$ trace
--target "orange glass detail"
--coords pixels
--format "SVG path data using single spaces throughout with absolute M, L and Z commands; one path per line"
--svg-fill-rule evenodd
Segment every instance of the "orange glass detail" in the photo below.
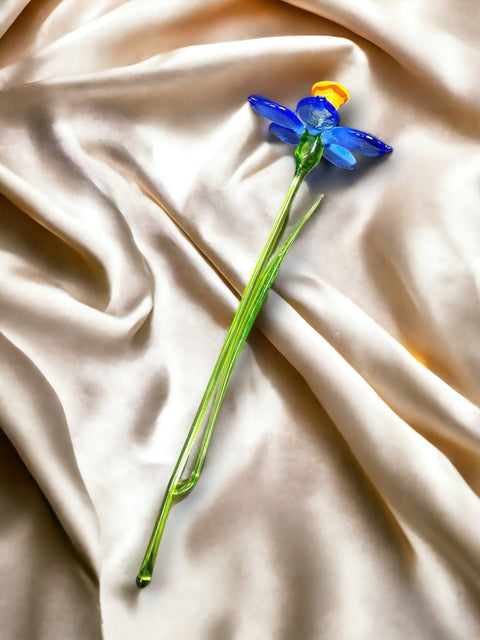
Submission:
M 338 83 L 329 81 L 322 81 L 314 84 L 312 88 L 312 96 L 323 96 L 337 109 L 348 101 L 349 97 L 349 92 L 344 86 Z

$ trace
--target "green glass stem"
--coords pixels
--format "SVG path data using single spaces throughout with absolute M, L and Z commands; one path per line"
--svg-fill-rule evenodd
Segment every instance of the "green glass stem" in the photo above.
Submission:
M 245 320 L 251 311 L 251 303 L 256 297 L 255 292 L 264 270 L 273 253 L 287 222 L 293 201 L 305 177 L 303 172 L 299 171 L 295 175 L 281 209 L 245 290 L 223 346 L 215 368 L 212 376 L 218 384 L 212 391 L 209 400 L 217 388 L 217 390 L 198 456 L 189 478 L 179 482 L 175 491 L 175 497 L 183 496 L 191 490 L 198 480 L 205 457 L 211 435 L 230 377 L 227 373 L 228 365 L 236 350 L 237 345 Z
M 175 490 L 175 497 L 184 496 L 192 490 L 198 481 L 205 461 L 208 448 L 215 424 L 236 362 L 242 348 L 259 313 L 287 252 L 303 225 L 310 217 L 317 208 L 324 196 L 322 194 L 284 244 L 278 254 L 263 271 L 246 308 L 246 322 L 238 327 L 227 357 L 225 366 L 222 371 L 219 381 L 214 401 L 194 467 L 189 478 L 179 482 Z
M 288 249 L 301 228 L 302 222 L 288 239 L 277 256 L 272 267 L 268 268 L 269 262 L 276 248 L 287 221 L 293 201 L 303 181 L 308 173 L 320 160 L 323 150 L 319 138 L 305 133 L 296 150 L 297 168 L 291 185 L 240 302 L 189 432 L 170 478 L 148 546 L 136 580 L 137 586 L 141 588 L 147 586 L 151 579 L 158 549 L 167 518 L 174 499 L 186 495 L 195 485 L 201 473 L 215 423 L 223 401 L 236 360 L 275 277 Z M 182 479 L 191 452 L 215 392 L 215 396 L 198 454 L 190 475 L 187 479 Z M 304 220 L 314 212 L 312 208 Z M 315 156 L 316 163 L 312 164 L 312 156 Z

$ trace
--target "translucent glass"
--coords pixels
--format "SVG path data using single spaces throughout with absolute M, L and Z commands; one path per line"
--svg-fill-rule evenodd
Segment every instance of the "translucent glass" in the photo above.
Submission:
M 319 96 L 317 97 L 311 97 L 303 98 L 298 104 L 296 110 L 297 115 L 307 127 L 310 133 L 315 134 L 319 132 L 336 126 L 339 120 L 339 114 L 333 105 L 324 97 Z
M 392 147 L 374 136 L 362 131 L 347 127 L 337 127 L 327 131 L 322 134 L 322 139 L 324 143 L 340 145 L 353 152 L 366 156 L 379 156 L 392 151 Z
M 260 115 L 267 118 L 276 124 L 293 130 L 300 134 L 304 131 L 304 126 L 295 113 L 289 109 L 275 102 L 261 96 L 252 95 L 248 99 L 252 109 Z
M 332 144 L 326 144 L 324 150 L 323 154 L 326 159 L 333 164 L 338 167 L 346 169 L 354 169 L 356 162 L 355 158 L 350 151 L 338 145 Z
M 288 144 L 298 144 L 300 139 L 300 135 L 291 129 L 285 128 L 287 127 L 282 127 L 274 123 L 272 123 L 269 128 L 272 134 L 282 141 Z
M 159 545 L 169 512 L 175 500 L 184 497 L 196 486 L 203 468 L 213 432 L 235 364 L 245 341 L 279 270 L 281 264 L 294 240 L 323 197 L 322 195 L 314 205 L 287 236 L 283 244 L 280 240 L 287 225 L 291 207 L 297 193 L 306 176 L 320 161 L 323 154 L 332 163 L 339 167 L 351 169 L 356 165 L 351 150 L 366 155 L 379 155 L 392 151 L 391 147 L 369 134 L 345 127 L 336 127 L 339 117 L 334 105 L 323 96 L 305 98 L 297 104 L 297 115 L 285 107 L 260 96 L 249 96 L 249 102 L 256 112 L 272 121 L 270 129 L 279 139 L 290 144 L 298 143 L 295 150 L 296 168 L 293 180 L 240 302 L 182 449 L 173 469 L 136 581 L 138 588 L 146 587 L 151 580 Z M 348 98 L 348 92 L 340 85 L 333 83 L 320 83 L 319 91 L 330 91 L 344 101 Z M 201 441 L 195 460 L 190 460 L 193 447 L 202 432 Z

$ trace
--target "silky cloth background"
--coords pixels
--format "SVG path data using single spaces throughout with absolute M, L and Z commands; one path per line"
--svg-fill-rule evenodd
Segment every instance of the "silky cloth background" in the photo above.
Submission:
M 0 262 L 0 325 L 1 639 L 132 639 L 258 640 L 471 639 L 480 637 L 480 302 L 479 2 L 303 0 L 299 1 L 4 0 L 0 8 Z M 301 192 L 304 207 L 324 190 L 327 198 L 294 245 L 236 368 L 201 480 L 193 494 L 171 510 L 151 586 L 140 593 L 134 581 L 164 490 L 236 306 L 290 182 L 294 168 L 293 149 L 269 139 L 266 122 L 251 112 L 245 98 L 256 92 L 293 108 L 317 80 L 336 80 L 348 86 L 352 99 L 341 111 L 341 124 L 371 132 L 395 147 L 391 157 L 361 163 L 352 173 L 322 163 Z

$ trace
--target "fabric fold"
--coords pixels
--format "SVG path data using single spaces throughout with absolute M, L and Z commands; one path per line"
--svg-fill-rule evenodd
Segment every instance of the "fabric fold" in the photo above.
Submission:
M 1 421 L 2 427 L 42 490 L 72 543 L 82 557 L 88 571 L 98 579 L 100 569 L 99 526 L 98 518 L 79 471 L 63 410 L 52 388 L 30 360 L 3 335 L 0 342 L 1 352 L 2 379 L 9 391 L 1 397 Z

